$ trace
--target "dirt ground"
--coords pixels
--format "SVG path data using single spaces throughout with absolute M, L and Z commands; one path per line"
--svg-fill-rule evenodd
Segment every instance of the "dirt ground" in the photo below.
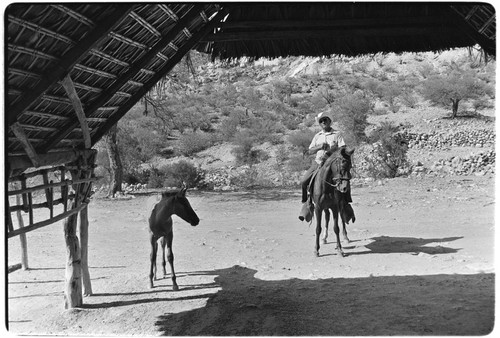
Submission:
M 153 290 L 148 285 L 149 253 L 146 204 L 149 195 L 127 200 L 93 199 L 89 209 L 90 227 L 89 260 L 94 295 L 85 298 L 83 309 L 63 310 L 63 292 L 66 255 L 61 222 L 28 234 L 29 271 L 18 270 L 8 275 L 7 295 L 9 332 L 18 335 L 224 335 L 228 336 L 243 335 L 485 335 L 493 329 L 495 312 L 494 237 L 495 177 L 403 178 L 353 187 L 353 205 L 357 218 L 356 223 L 347 225 L 351 243 L 344 243 L 345 258 L 336 254 L 333 229 L 318 258 L 313 254 L 315 226 L 298 220 L 300 205 L 299 191 L 268 191 L 219 193 L 190 191 L 187 195 L 202 221 L 196 228 L 174 216 L 174 249 L 179 291 L 172 291 L 170 277 L 156 281 Z M 8 265 L 20 262 L 19 241 L 15 238 L 8 243 Z

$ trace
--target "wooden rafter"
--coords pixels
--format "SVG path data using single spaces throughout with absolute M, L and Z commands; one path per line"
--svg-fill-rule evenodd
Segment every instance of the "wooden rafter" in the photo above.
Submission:
M 158 41 L 149 51 L 129 68 L 129 70 L 118 79 L 90 105 L 87 107 L 86 112 L 87 116 L 90 116 L 112 98 L 119 89 L 137 74 L 142 71 L 145 66 L 164 48 L 169 44 L 171 40 L 180 33 L 187 23 L 195 17 L 202 8 L 202 6 L 198 5 L 190 9 L 163 38 Z M 42 153 L 56 145 L 59 141 L 67 136 L 78 124 L 71 121 L 62 128 L 63 132 L 59 133 L 47 141 L 46 145 L 42 146 Z
M 80 156 L 88 157 L 96 150 L 90 149 L 88 150 L 77 150 L 73 151 L 53 152 L 45 154 L 38 154 L 39 162 L 39 166 L 52 166 L 64 164 L 76 160 Z M 31 160 L 28 155 L 12 155 L 7 158 L 7 162 L 10 170 L 15 171 L 22 171 L 27 169 L 33 167 Z
M 75 112 L 79 121 L 83 136 L 84 140 L 85 148 L 90 150 L 91 144 L 90 131 L 88 125 L 83 107 L 72 80 L 69 74 L 61 81 L 61 83 L 67 94 L 72 103 Z
M 51 69 L 46 72 L 39 83 L 31 90 L 22 97 L 18 102 L 8 109 L 9 113 L 7 117 L 7 121 L 9 126 L 16 122 L 19 116 L 51 86 L 68 74 L 71 69 L 75 65 L 84 57 L 85 52 L 97 46 L 105 40 L 107 36 L 128 14 L 133 9 L 133 5 L 119 5 L 112 16 L 108 18 L 99 24 L 83 39 L 74 47 L 65 54 L 64 58 Z
M 34 167 L 38 167 L 40 164 L 40 159 L 34 148 L 28 138 L 23 128 L 20 124 L 16 122 L 10 127 L 15 136 L 17 137 L 22 144 L 24 148 Z
M 131 109 L 155 84 L 169 72 L 196 43 L 217 25 L 222 18 L 228 13 L 223 9 L 214 16 L 210 22 L 199 31 L 193 34 L 191 39 L 189 40 L 180 47 L 177 52 L 153 77 L 126 102 L 108 119 L 106 123 L 99 127 L 92 137 L 92 144 L 94 144 L 115 124 L 125 115 L 127 111 Z

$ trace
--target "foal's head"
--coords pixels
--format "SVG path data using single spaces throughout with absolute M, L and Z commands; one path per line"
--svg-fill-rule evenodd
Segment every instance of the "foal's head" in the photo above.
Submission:
M 192 208 L 188 200 L 185 195 L 188 188 L 184 187 L 178 192 L 173 194 L 168 192 L 163 193 L 162 196 L 164 198 L 168 197 L 172 197 L 172 201 L 173 213 L 178 216 L 185 221 L 189 223 L 193 226 L 199 225 L 199 219 L 196 213 Z

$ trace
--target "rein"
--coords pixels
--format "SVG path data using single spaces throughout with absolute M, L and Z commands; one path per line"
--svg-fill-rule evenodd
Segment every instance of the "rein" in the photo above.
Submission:
M 351 178 L 339 177 L 335 177 L 331 179 L 333 183 L 328 182 L 326 179 L 323 179 L 324 182 L 329 185 L 335 188 L 337 188 L 341 181 L 350 181 Z M 333 161 L 338 162 L 338 160 L 343 160 L 340 158 L 336 158 L 332 161 L 333 163 Z

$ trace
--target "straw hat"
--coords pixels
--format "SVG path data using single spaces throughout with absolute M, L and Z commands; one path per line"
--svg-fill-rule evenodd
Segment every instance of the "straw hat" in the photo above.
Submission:
M 330 119 L 330 121 L 333 121 L 333 119 L 330 113 L 328 112 L 321 112 L 323 113 L 319 113 L 315 119 L 316 123 L 319 123 L 320 119 L 326 117 Z

